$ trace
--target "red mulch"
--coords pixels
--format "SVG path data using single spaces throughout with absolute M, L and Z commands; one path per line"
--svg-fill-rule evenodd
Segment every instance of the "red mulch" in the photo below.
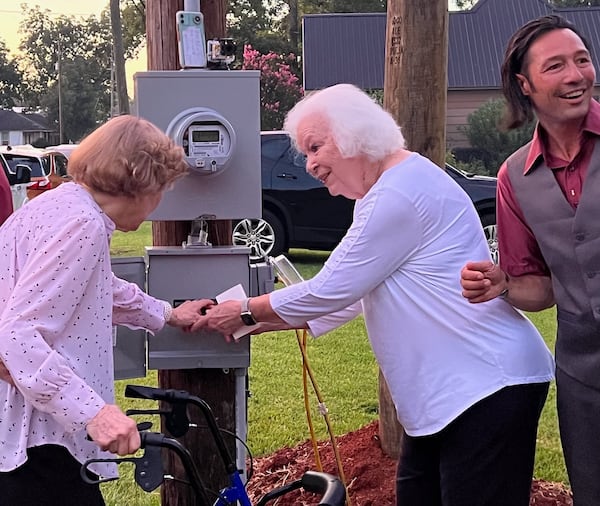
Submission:
M 378 432 L 378 422 L 376 421 L 358 430 L 338 437 L 337 442 L 348 487 L 351 506 L 393 506 L 395 502 L 394 494 L 396 461 L 384 455 L 380 447 Z M 252 502 L 256 501 L 266 492 L 300 477 L 307 470 L 316 468 L 311 442 L 307 441 L 294 448 L 283 448 L 270 455 L 254 460 L 254 475 L 247 487 Z M 530 506 L 572 506 L 571 494 L 564 484 L 533 480 Z M 316 504 L 313 494 L 298 491 L 289 494 L 271 503 L 272 505 L 301 506 Z M 319 449 L 324 471 L 337 475 L 337 468 L 331 445 L 327 442 L 320 442 Z

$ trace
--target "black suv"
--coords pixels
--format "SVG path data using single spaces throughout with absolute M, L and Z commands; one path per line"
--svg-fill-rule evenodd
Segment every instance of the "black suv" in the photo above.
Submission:
M 256 259 L 268 256 L 276 256 L 292 248 L 331 250 L 339 243 L 351 223 L 354 201 L 341 196 L 331 196 L 325 186 L 307 173 L 305 156 L 293 149 L 286 131 L 261 132 L 262 206 L 262 220 L 242 220 L 234 228 L 234 244 L 248 246 L 252 249 L 251 256 Z M 468 193 L 480 216 L 493 258 L 497 259 L 495 204 L 496 178 L 468 174 L 446 164 L 446 172 Z

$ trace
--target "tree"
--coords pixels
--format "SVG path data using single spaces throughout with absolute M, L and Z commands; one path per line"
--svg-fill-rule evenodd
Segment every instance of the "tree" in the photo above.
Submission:
M 72 16 L 51 16 L 50 10 L 42 10 L 38 6 L 30 9 L 25 8 L 20 30 L 23 35 L 19 48 L 24 53 L 21 61 L 23 68 L 27 69 L 24 75 L 24 102 L 31 108 L 46 107 L 50 121 L 59 121 L 59 92 L 62 103 L 62 125 L 66 138 L 76 141 L 110 116 L 111 71 L 113 59 L 113 38 L 111 30 L 110 12 L 107 8 L 99 17 L 94 16 L 78 19 Z M 134 56 L 144 38 L 138 31 L 145 23 L 138 19 L 140 14 L 133 0 L 128 0 L 123 6 L 124 18 L 134 26 L 123 30 L 123 54 L 127 57 Z M 59 90 L 59 69 L 62 78 Z
M 0 108 L 10 109 L 19 102 L 22 79 L 22 76 L 18 68 L 16 60 L 10 57 L 9 53 L 4 41 L 0 39 Z
M 498 126 L 504 110 L 505 104 L 504 99 L 495 99 L 487 102 L 468 116 L 465 132 L 472 147 L 480 152 L 483 163 L 488 174 L 495 176 L 502 162 L 512 153 L 531 139 L 535 123 L 533 122 L 517 129 L 506 131 L 501 130 Z
M 243 62 L 243 70 L 261 70 L 260 84 L 261 130 L 270 130 L 281 129 L 286 114 L 302 96 L 303 92 L 297 76 L 292 72 L 290 63 L 295 61 L 295 56 L 291 53 L 286 57 L 282 57 L 272 52 L 265 55 L 261 54 L 249 45 L 244 47 Z
M 474 6 L 477 2 L 479 0 L 455 0 L 456 7 L 461 10 L 469 9 Z
M 104 83 L 100 90 L 97 82 L 90 78 L 89 67 L 90 61 L 79 56 L 72 59 L 63 61 L 61 65 L 61 102 L 63 121 L 63 142 L 76 142 L 87 133 L 93 130 L 98 124 L 109 116 L 110 90 Z M 58 81 L 54 80 L 50 85 L 46 92 L 41 96 L 38 104 L 43 110 L 47 111 L 48 119 L 57 124 L 59 116 L 58 103 Z

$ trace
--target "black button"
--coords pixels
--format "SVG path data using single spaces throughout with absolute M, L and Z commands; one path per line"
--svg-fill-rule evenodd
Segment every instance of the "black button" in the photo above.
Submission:
M 577 233 L 579 234 L 576 234 L 575 239 L 580 242 L 584 240 L 585 238 L 585 234 L 581 233 Z
M 587 273 L 587 277 L 590 279 L 594 278 L 596 276 L 596 272 L 591 271 Z

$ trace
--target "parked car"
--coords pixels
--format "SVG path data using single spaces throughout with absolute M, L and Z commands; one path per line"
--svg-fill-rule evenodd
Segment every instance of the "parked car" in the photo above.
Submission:
M 262 219 L 244 219 L 235 225 L 233 233 L 233 244 L 251 247 L 251 258 L 258 259 L 287 252 L 289 248 L 331 250 L 339 243 L 351 223 L 354 201 L 341 196 L 331 196 L 325 186 L 306 172 L 306 158 L 292 147 L 289 135 L 284 131 L 261 132 Z M 493 258 L 497 261 L 497 247 L 495 206 L 496 178 L 468 174 L 447 164 L 445 170 L 469 195 L 480 217 Z
M 48 150 L 56 151 L 63 154 L 67 159 L 69 159 L 72 152 L 72 151 L 78 147 L 78 144 L 60 144 L 58 145 L 50 146 L 45 149 Z
M 49 149 L 40 149 L 27 145 L 22 146 L 2 146 L 0 150 L 0 159 L 11 185 L 26 184 L 26 198 L 21 198 L 15 204 L 15 210 L 27 200 L 31 199 L 43 192 L 56 187 L 70 178 L 67 173 L 67 159 L 62 153 Z

